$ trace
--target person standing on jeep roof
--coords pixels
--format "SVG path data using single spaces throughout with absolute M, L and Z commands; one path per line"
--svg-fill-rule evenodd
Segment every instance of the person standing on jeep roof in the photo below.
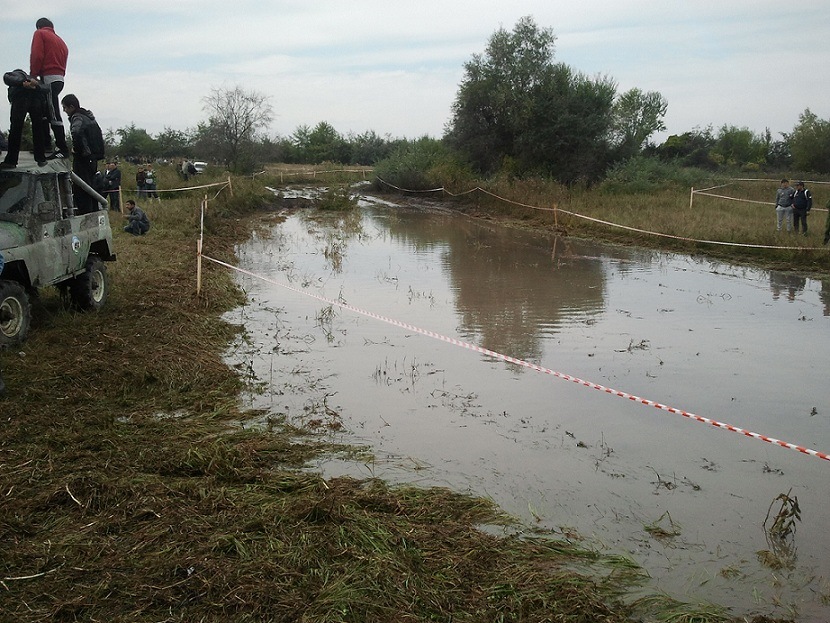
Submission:
M 45 148 L 43 140 L 45 103 L 44 92 L 37 80 L 30 80 L 26 72 L 20 68 L 4 74 L 4 82 L 8 87 L 8 98 L 11 105 L 10 114 L 10 127 L 8 143 L 8 151 L 4 160 L 0 164 L 0 168 L 16 168 L 18 161 L 25 119 L 28 113 L 31 120 L 35 159 L 40 167 L 46 164 Z
M 47 115 L 49 122 L 43 130 L 44 142 L 46 149 L 52 143 L 49 131 L 50 126 L 55 138 L 55 150 L 48 158 L 66 158 L 68 154 L 68 149 L 65 130 L 60 113 L 59 96 L 63 88 L 68 56 L 68 47 L 61 37 L 55 33 L 53 23 L 46 17 L 37 20 L 35 33 L 32 40 L 30 58 L 30 78 L 39 80 L 48 87 Z
M 97 168 L 97 161 L 103 158 L 103 140 L 100 129 L 92 112 L 81 107 L 78 98 L 73 94 L 68 94 L 60 101 L 70 121 L 70 129 L 73 145 L 72 171 L 78 175 L 91 188 Z M 75 186 L 73 191 L 76 202 L 76 207 L 79 214 L 85 214 L 97 210 L 96 201 L 84 190 Z

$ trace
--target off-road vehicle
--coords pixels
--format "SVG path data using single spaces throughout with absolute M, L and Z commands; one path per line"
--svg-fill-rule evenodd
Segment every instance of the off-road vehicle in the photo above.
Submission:
M 15 169 L 0 169 L 0 252 L 4 261 L 0 278 L 0 347 L 15 344 L 26 338 L 31 322 L 29 297 L 43 286 L 58 286 L 78 310 L 97 310 L 103 306 L 108 296 L 109 284 L 104 262 L 115 260 L 111 231 L 105 199 L 69 170 L 63 160 L 49 160 L 45 166 L 38 166 L 34 161 L 23 158 Z M 98 209 L 88 214 L 77 214 L 74 192 L 79 191 L 93 196 Z

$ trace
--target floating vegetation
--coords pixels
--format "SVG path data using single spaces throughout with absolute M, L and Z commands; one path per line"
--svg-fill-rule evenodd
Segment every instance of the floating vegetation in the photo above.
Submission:
M 681 534 L 680 527 L 672 518 L 669 512 L 665 511 L 656 521 L 643 527 L 651 536 L 660 541 L 665 541 L 673 539 Z
M 777 570 L 784 569 L 793 569 L 797 561 L 797 550 L 794 540 L 797 524 L 802 518 L 797 496 L 790 496 L 791 489 L 786 493 L 779 494 L 771 503 L 763 524 L 766 539 L 769 549 L 756 552 L 756 556 L 761 564 L 771 569 Z M 775 515 L 771 515 L 777 502 L 778 509 Z

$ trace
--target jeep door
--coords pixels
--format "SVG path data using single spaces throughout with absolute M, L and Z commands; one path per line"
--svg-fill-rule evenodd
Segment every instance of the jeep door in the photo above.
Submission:
M 56 174 L 35 176 L 34 198 L 30 224 L 30 228 L 34 241 L 33 247 L 38 247 L 32 255 L 32 263 L 36 265 L 37 281 L 30 266 L 30 276 L 34 285 L 53 285 L 75 274 L 82 265 L 74 248 L 80 246 L 78 236 L 73 236 L 71 219 L 65 217 Z

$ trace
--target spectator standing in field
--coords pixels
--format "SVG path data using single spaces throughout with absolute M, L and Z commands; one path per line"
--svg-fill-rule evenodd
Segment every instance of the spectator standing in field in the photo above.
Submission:
M 120 211 L 120 191 L 122 175 L 120 170 L 114 160 L 107 163 L 107 169 L 104 175 L 106 195 L 111 210 Z
M 156 175 L 151 164 L 146 165 L 144 191 L 145 196 L 149 199 L 155 198 L 160 200 L 157 191 L 156 193 L 157 187 Z
M 40 18 L 36 23 L 36 29 L 32 40 L 30 58 L 30 78 L 40 80 L 48 89 L 47 107 L 46 112 L 48 123 L 43 130 L 44 144 L 47 150 L 52 142 L 49 132 L 50 126 L 55 139 L 55 150 L 48 158 L 67 158 L 68 150 L 65 130 L 60 112 L 59 96 L 63 88 L 68 56 L 68 46 L 55 32 L 53 23 L 47 18 Z
M 144 235 L 150 230 L 150 222 L 145 212 L 136 205 L 135 201 L 131 200 L 127 200 L 125 204 L 128 209 L 128 213 L 124 217 L 128 219 L 128 225 L 124 227 L 124 231 L 134 235 Z
M 44 132 L 45 92 L 37 80 L 30 80 L 25 71 L 20 68 L 4 74 L 4 82 L 8 87 L 8 98 L 11 105 L 10 110 L 10 128 L 8 140 L 8 151 L 4 160 L 0 164 L 0 168 L 10 169 L 17 167 L 25 119 L 28 113 L 31 120 L 35 159 L 39 166 L 44 166 L 46 162 L 44 139 Z
M 807 217 L 812 207 L 812 196 L 810 190 L 806 189 L 803 181 L 799 181 L 796 185 L 795 193 L 793 196 L 793 209 L 794 227 L 795 233 L 799 233 L 799 223 L 801 223 L 803 235 L 807 236 L 808 230 L 807 221 Z
M 146 178 L 146 172 L 144 166 L 139 166 L 136 175 L 137 194 L 138 198 L 144 197 Z
M 182 177 L 184 181 L 189 181 L 189 160 L 186 158 L 184 158 L 181 163 L 180 172 Z
M 777 190 L 776 201 L 777 231 L 781 231 L 783 222 L 786 218 L 786 228 L 789 233 L 792 229 L 793 212 L 792 207 L 793 198 L 795 191 L 789 184 L 789 180 L 785 178 L 781 180 L 780 188 Z
M 70 121 L 70 129 L 73 145 L 73 152 L 72 169 L 85 183 L 91 187 L 97 170 L 97 162 L 104 157 L 104 147 L 103 136 L 92 112 L 81 107 L 78 98 L 73 94 L 68 94 L 60 101 Z M 97 210 L 96 201 L 83 189 L 75 186 L 74 193 L 78 214 L 84 214 Z

